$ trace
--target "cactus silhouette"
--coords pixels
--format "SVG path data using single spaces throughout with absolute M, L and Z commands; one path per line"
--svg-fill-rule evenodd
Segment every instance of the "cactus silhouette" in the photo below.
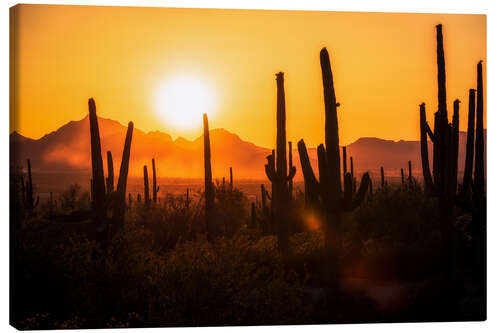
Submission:
M 469 102 L 468 121 L 467 132 L 466 151 L 464 173 L 459 195 L 460 201 L 468 201 L 472 194 L 472 177 L 474 158 L 474 145 L 475 123 L 475 90 L 470 88 L 469 93 Z
M 385 181 L 384 170 L 382 166 L 380 169 L 381 181 L 381 185 L 379 186 L 383 187 L 388 183 Z
M 453 268 L 456 255 L 453 245 L 454 222 L 453 217 L 454 205 L 458 204 L 473 211 L 473 238 L 476 248 L 482 248 L 485 242 L 485 217 L 484 174 L 484 162 L 482 76 L 482 65 L 481 60 L 477 65 L 476 145 L 474 173 L 474 181 L 472 181 L 472 165 L 474 126 L 474 91 L 469 89 L 469 108 L 465 167 L 462 184 L 457 195 L 457 187 L 459 131 L 459 100 L 454 100 L 452 122 L 448 124 L 448 117 L 446 105 L 446 78 L 443 41 L 442 25 L 438 24 L 436 28 L 438 80 L 438 110 L 434 115 L 435 122 L 433 131 L 431 131 L 426 119 L 425 104 L 420 104 L 421 159 L 426 191 L 438 197 L 441 223 L 441 230 L 445 246 L 443 266 L 450 284 L 448 291 L 453 293 L 452 289 L 456 284 L 456 279 L 453 273 Z M 434 149 L 432 177 L 430 172 L 427 143 L 427 136 L 431 140 Z M 470 202 L 471 183 L 474 200 Z
M 153 180 L 152 194 L 153 198 L 153 201 L 156 205 L 157 201 L 157 194 L 159 191 L 159 186 L 157 186 L 156 169 L 155 163 L 155 159 L 153 157 L 152 162 Z
M 106 179 L 106 184 L 107 194 L 109 194 L 114 191 L 114 175 L 113 162 L 112 155 L 111 151 L 107 151 L 107 162 L 108 172 L 108 176 Z
M 288 252 L 288 222 L 290 199 L 290 193 L 288 183 L 295 176 L 296 168 L 292 166 L 287 175 L 286 139 L 286 117 L 284 87 L 284 74 L 280 72 L 276 74 L 277 90 L 277 132 L 276 159 L 273 153 L 267 157 L 268 162 L 265 166 L 266 175 L 273 185 L 273 201 L 274 224 L 277 229 L 278 247 L 282 253 Z
M 109 234 L 105 234 L 108 229 L 113 235 L 117 230 L 123 226 L 126 206 L 125 202 L 126 198 L 126 187 L 128 174 L 133 128 L 133 123 L 129 122 L 125 139 L 119 176 L 116 191 L 106 194 L 106 189 L 104 179 L 103 163 L 102 159 L 101 150 L 100 138 L 96 108 L 94 100 L 90 98 L 88 103 L 89 107 L 89 120 L 91 141 L 92 173 L 91 185 L 93 218 L 97 225 L 97 231 L 102 233 L 101 244 L 106 247 Z M 106 215 L 106 211 L 111 211 L 111 217 Z M 111 225 L 111 229 L 107 227 Z
M 412 164 L 410 159 L 408 162 L 408 182 L 411 184 L 415 183 L 414 182 L 414 180 L 412 174 Z M 458 155 L 458 150 L 457 153 Z M 457 157 L 458 159 L 458 156 Z
M 25 183 L 24 178 L 25 177 L 21 177 L 22 197 L 23 201 L 23 205 L 27 212 L 28 216 L 32 216 L 36 207 L 37 207 L 39 203 L 39 199 L 38 195 L 35 201 L 34 197 L 33 186 L 31 168 L 31 162 L 29 158 L 27 161 L 27 179 Z
M 232 189 L 233 185 L 233 171 L 232 167 L 229 168 L 230 174 L 230 186 Z
M 95 101 L 91 97 L 88 102 L 89 108 L 90 137 L 91 141 L 92 176 L 92 205 L 98 220 L 102 220 L 104 217 L 104 209 L 106 193 L 105 186 L 103 166 L 99 129 L 96 111 Z
M 147 206 L 150 202 L 149 185 L 148 172 L 147 167 L 145 164 L 143 167 L 143 173 L 144 191 L 144 201 Z
M 352 175 L 347 172 L 345 147 L 343 148 L 344 160 L 343 166 L 344 170 L 344 193 L 341 188 L 341 176 L 339 134 L 337 109 L 340 105 L 336 100 L 332 73 L 328 51 L 324 47 L 320 53 L 320 60 L 323 80 L 325 113 L 325 139 L 326 147 L 321 143 L 317 149 L 319 172 L 319 182 L 315 177 L 307 157 L 307 153 L 303 139 L 299 142 L 298 147 L 305 179 L 308 187 L 313 188 L 318 184 L 322 206 L 326 216 L 325 235 L 325 283 L 327 288 L 328 300 L 333 301 L 338 292 L 340 240 L 339 232 L 337 228 L 342 222 L 345 212 L 351 211 L 360 205 L 370 185 L 371 180 L 368 173 L 363 174 L 359 190 L 355 193 L 353 192 Z
M 485 197 L 485 183 L 484 160 L 484 123 L 483 114 L 484 110 L 483 103 L 483 88 L 482 65 L 482 61 L 479 61 L 477 65 L 477 108 L 476 113 L 477 117 L 476 124 L 476 144 L 475 149 L 474 182 L 474 190 L 478 199 L 481 200 Z
M 204 160 L 205 182 L 205 220 L 207 232 L 208 239 L 211 241 L 215 239 L 216 233 L 215 223 L 214 218 L 215 197 L 214 186 L 212 180 L 211 155 L 210 143 L 209 128 L 207 114 L 203 114 L 204 138 Z

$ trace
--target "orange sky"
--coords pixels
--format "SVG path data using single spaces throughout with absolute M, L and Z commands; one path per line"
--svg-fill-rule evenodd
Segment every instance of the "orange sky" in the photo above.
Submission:
M 211 128 L 223 127 L 247 140 L 266 147 L 275 146 L 275 72 L 285 72 L 285 86 L 288 140 L 296 142 L 302 137 L 310 147 L 324 141 L 324 112 L 319 54 L 321 47 L 326 46 L 332 56 L 335 87 L 340 107 L 340 144 L 348 144 L 363 136 L 373 136 L 389 139 L 419 139 L 418 104 L 426 101 L 429 120 L 437 107 L 437 71 L 435 63 L 435 24 L 443 23 L 449 109 L 455 97 L 461 100 L 461 130 L 466 130 L 468 88 L 475 88 L 477 60 L 486 60 L 486 15 L 349 13 L 290 11 L 263 11 L 73 6 L 21 5 L 11 10 L 11 129 L 29 137 L 38 138 L 71 120 L 79 120 L 87 114 L 87 100 L 91 95 L 96 99 L 99 116 L 119 120 L 123 125 L 132 119 L 136 127 L 146 131 L 160 130 L 175 136 L 193 138 L 202 134 L 202 115 L 192 120 L 200 125 L 189 130 L 175 127 L 159 115 L 155 101 L 158 87 L 169 78 L 179 76 L 198 77 L 210 85 L 216 96 L 216 113 L 210 117 Z

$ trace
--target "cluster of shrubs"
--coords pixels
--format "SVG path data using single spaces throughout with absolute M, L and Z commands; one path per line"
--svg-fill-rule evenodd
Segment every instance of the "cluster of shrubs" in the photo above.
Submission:
M 242 192 L 225 184 L 216 184 L 217 220 L 223 231 L 216 241 L 208 242 L 204 233 L 204 217 L 203 200 L 194 200 L 188 206 L 184 198 L 168 196 L 160 204 L 147 207 L 137 202 L 127 210 L 125 226 L 112 241 L 106 253 L 80 228 L 52 220 L 41 205 L 36 216 L 27 217 L 15 210 L 21 208 L 11 201 L 11 255 L 12 321 L 17 327 L 26 329 L 69 328 L 293 324 L 373 321 L 403 319 L 418 319 L 407 313 L 398 313 L 396 317 L 384 317 L 370 298 L 362 294 L 351 293 L 345 297 L 351 300 L 344 308 L 332 310 L 325 306 L 322 287 L 323 256 L 323 233 L 304 223 L 290 237 L 290 255 L 285 261 L 278 250 L 275 236 L 263 234 L 261 229 L 250 225 L 249 201 Z M 375 191 L 338 229 L 343 234 L 341 279 L 358 279 L 393 281 L 424 280 L 434 277 L 439 270 L 440 239 L 437 203 L 416 185 L 412 187 L 386 186 Z M 61 209 L 68 211 L 81 209 L 89 204 L 88 195 L 77 186 L 71 186 L 61 196 Z M 469 225 L 467 218 L 458 218 L 457 229 L 462 231 L 459 241 L 463 252 L 467 254 Z M 418 314 L 418 308 L 428 307 L 429 298 L 400 310 Z

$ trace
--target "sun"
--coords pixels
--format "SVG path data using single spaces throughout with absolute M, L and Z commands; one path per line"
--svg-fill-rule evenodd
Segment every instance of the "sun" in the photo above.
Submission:
M 168 124 L 177 128 L 188 129 L 197 127 L 201 124 L 203 112 L 210 117 L 215 111 L 215 94 L 211 86 L 198 77 L 186 76 L 176 76 L 167 79 L 158 89 L 156 97 L 156 106 L 159 116 Z

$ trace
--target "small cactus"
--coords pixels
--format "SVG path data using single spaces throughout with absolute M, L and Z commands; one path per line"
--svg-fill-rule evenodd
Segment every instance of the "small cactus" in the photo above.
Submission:
M 385 180 L 384 172 L 384 168 L 382 167 L 380 168 L 381 180 L 381 187 L 383 187 L 387 184 Z
M 30 158 L 27 161 L 27 166 L 28 178 L 25 183 L 24 178 L 25 177 L 21 177 L 22 192 L 23 200 L 23 207 L 27 210 L 28 216 L 32 216 L 36 207 L 38 206 L 39 202 L 39 197 L 38 195 L 35 201 L 34 196 L 32 179 L 31 166 Z
M 146 205 L 148 205 L 150 202 L 149 187 L 149 183 L 147 167 L 148 166 L 144 165 L 143 168 L 144 187 L 144 200 Z

